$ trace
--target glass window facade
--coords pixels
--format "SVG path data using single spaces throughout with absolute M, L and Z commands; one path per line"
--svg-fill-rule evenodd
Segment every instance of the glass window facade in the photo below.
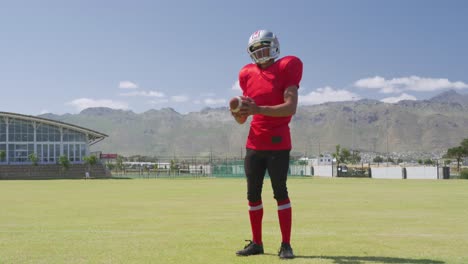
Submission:
M 36 141 L 41 142 L 60 142 L 61 140 L 60 130 L 58 127 L 50 125 L 44 124 L 39 124 L 36 131 Z
M 18 143 L 14 144 L 8 144 L 8 161 L 12 163 L 21 163 L 28 162 L 29 160 L 29 155 L 33 153 L 34 153 L 34 144 L 22 143 Z
M 44 144 L 38 143 L 37 146 L 37 156 L 40 163 L 56 163 L 58 162 L 58 158 L 60 155 L 60 144 Z
M 66 142 L 86 142 L 86 135 L 82 133 L 74 131 L 68 129 L 64 129 L 63 132 L 63 141 Z
M 4 157 L 0 156 L 0 163 L 5 162 L 6 160 L 6 156 L 7 152 L 6 151 L 6 144 L 2 144 L 0 140 L 0 152 L 3 152 L 5 156 Z
M 6 124 L 3 118 L 0 117 L 0 142 L 6 142 Z
M 70 144 L 64 143 L 63 148 L 64 146 L 64 155 L 68 157 L 71 162 L 78 162 L 83 161 L 83 157 L 86 156 L 87 148 L 86 150 L 87 145 L 85 144 Z
M 9 142 L 29 142 L 34 141 L 34 127 L 32 122 L 24 120 L 12 119 L 9 124 L 8 129 L 9 138 Z
M 5 152 L 5 158 L 2 160 L 0 156 L 0 163 L 7 162 L 11 164 L 30 163 L 29 156 L 34 153 L 38 158 L 38 162 L 43 164 L 52 163 L 57 163 L 61 155 L 67 156 L 71 162 L 81 163 L 89 151 L 88 138 L 86 133 L 65 128 L 61 129 L 59 126 L 43 123 L 39 121 L 25 120 L 17 118 L 8 118 L 0 116 L 0 151 Z

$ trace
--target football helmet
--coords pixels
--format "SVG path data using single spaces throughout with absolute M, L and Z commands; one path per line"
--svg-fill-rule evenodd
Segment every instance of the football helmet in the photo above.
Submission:
M 280 52 L 280 47 L 279 42 L 276 36 L 273 32 L 266 30 L 258 30 L 251 35 L 248 42 L 248 46 L 247 50 L 250 56 L 254 63 L 260 64 L 268 61 L 271 59 L 275 59 L 279 56 Z

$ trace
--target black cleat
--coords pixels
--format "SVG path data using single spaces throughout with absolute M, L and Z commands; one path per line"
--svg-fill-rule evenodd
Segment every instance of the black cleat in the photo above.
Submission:
M 289 243 L 282 243 L 281 246 L 280 250 L 278 254 L 281 259 L 291 259 L 295 257 L 293 253 L 293 251 Z
M 250 240 L 245 240 L 251 242 L 245 246 L 244 249 L 237 251 L 236 254 L 238 256 L 246 256 L 253 255 L 264 254 L 264 252 L 263 245 L 259 245 Z

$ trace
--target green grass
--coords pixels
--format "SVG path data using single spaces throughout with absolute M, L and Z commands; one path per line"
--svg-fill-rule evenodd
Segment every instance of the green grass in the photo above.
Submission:
M 234 252 L 244 246 L 244 239 L 250 238 L 245 185 L 245 179 L 182 179 L 94 180 L 6 181 L 0 181 L 0 263 L 204 263 L 284 263 L 276 255 L 280 242 L 280 235 L 276 211 L 269 180 L 264 184 L 264 240 L 266 256 L 236 257 Z M 452 263 L 468 263 L 468 181 L 458 180 L 436 181 L 410 180 L 332 179 L 290 178 L 289 189 L 293 207 L 293 227 L 292 242 L 297 258 L 286 263 L 420 263 L 429 264 Z

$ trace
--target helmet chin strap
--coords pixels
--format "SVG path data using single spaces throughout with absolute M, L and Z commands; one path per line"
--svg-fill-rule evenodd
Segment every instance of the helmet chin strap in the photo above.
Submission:
M 264 58 L 257 60 L 256 61 L 257 64 L 263 64 L 267 63 L 271 60 L 273 59 L 269 57 L 268 58 Z

